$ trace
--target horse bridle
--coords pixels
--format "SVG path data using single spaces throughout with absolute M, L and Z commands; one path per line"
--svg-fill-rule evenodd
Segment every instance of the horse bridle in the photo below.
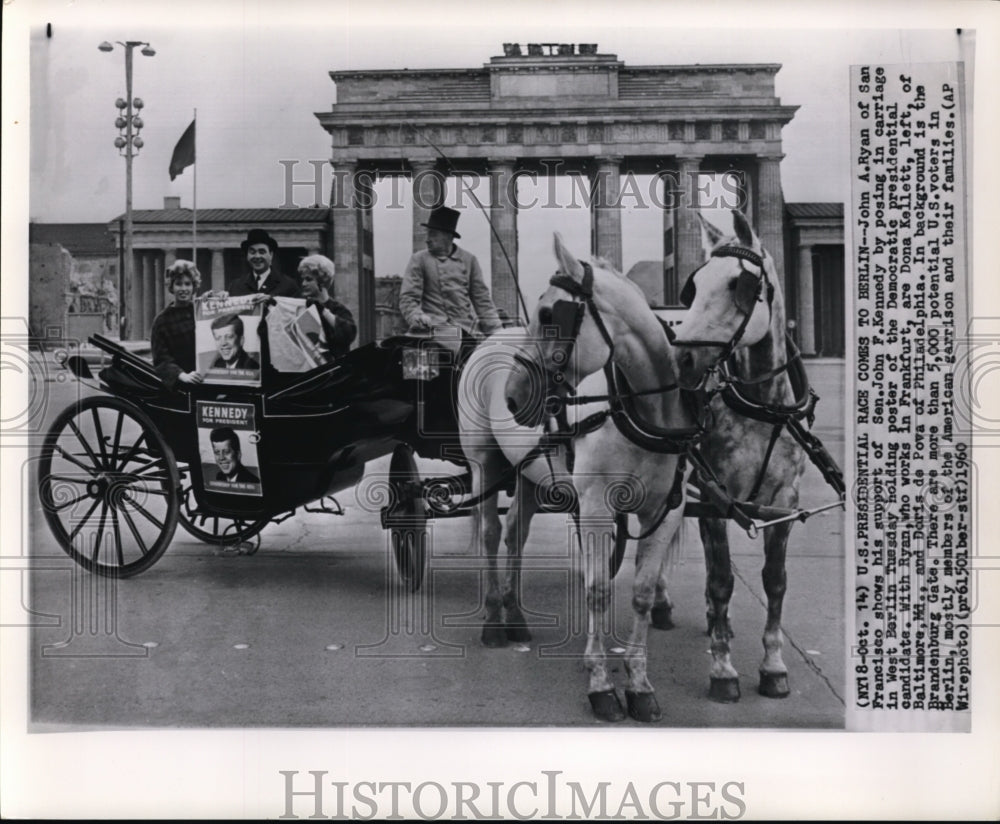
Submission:
M 741 323 L 727 342 L 696 339 L 690 340 L 682 340 L 674 336 L 671 342 L 677 346 L 700 347 L 719 347 L 721 352 L 714 364 L 726 362 L 735 351 L 753 314 L 756 303 L 762 302 L 765 284 L 767 288 L 767 299 L 769 314 L 773 309 L 774 284 L 768 280 L 764 263 L 763 256 L 743 246 L 725 245 L 713 250 L 710 257 L 734 257 L 740 261 L 740 273 L 737 279 L 735 301 L 736 306 L 743 315 Z M 699 271 L 711 261 L 707 262 L 692 272 L 681 291 L 680 300 L 684 306 L 690 307 L 695 297 L 695 278 Z M 759 268 L 759 274 L 746 269 L 744 261 L 751 263 Z
M 564 384 L 568 394 L 575 394 L 575 389 L 566 376 L 566 370 L 571 362 L 571 358 L 585 314 L 589 312 L 610 352 L 605 365 L 612 360 L 614 353 L 614 344 L 593 298 L 593 269 L 589 263 L 580 261 L 584 274 L 580 281 L 559 271 L 551 277 L 550 284 L 573 295 L 576 300 L 556 300 L 551 307 L 552 322 L 543 324 L 543 336 L 566 343 L 552 355 L 557 367 L 551 368 L 528 359 L 520 354 L 515 355 L 515 361 L 531 373 L 545 372 L 545 404 L 548 412 L 553 415 L 563 403 L 552 390 Z

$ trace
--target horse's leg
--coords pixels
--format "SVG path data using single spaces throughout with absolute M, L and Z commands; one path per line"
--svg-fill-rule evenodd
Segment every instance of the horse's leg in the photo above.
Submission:
M 736 702 L 740 697 L 738 674 L 730 660 L 730 643 L 731 635 L 728 611 L 734 585 L 727 532 L 727 521 L 722 519 L 704 518 L 699 521 L 702 540 L 705 548 L 707 567 L 706 593 L 709 604 L 709 630 L 711 638 L 712 664 L 710 674 L 710 695 L 712 699 L 723 702 Z
M 766 530 L 764 538 L 765 562 L 762 572 L 762 582 L 768 602 L 766 623 L 763 636 L 764 656 L 760 669 L 759 694 L 772 698 L 786 698 L 789 694 L 787 669 L 782 656 L 783 641 L 781 626 L 782 610 L 787 581 L 785 564 L 787 542 L 792 523 L 777 524 Z
M 501 533 L 501 524 L 497 509 L 497 495 L 492 495 L 473 508 L 472 515 L 473 530 L 471 552 L 487 558 L 486 583 L 486 616 L 482 632 L 482 643 L 489 647 L 506 646 L 507 640 L 502 618 L 502 600 L 497 558 Z M 474 497 L 491 486 L 498 479 L 496 455 L 484 454 L 481 461 L 470 460 L 471 477 L 471 493 Z
M 626 717 L 608 674 L 603 637 L 612 591 L 612 583 L 609 572 L 609 560 L 613 547 L 613 520 L 605 505 L 602 492 L 596 489 L 601 484 L 592 484 L 586 491 L 580 489 L 580 539 L 583 552 L 585 592 L 587 611 L 587 642 L 583 660 L 589 672 L 589 697 L 594 714 L 603 720 L 612 721 L 621 720 Z
M 673 602 L 669 592 L 669 575 L 671 567 L 670 560 L 665 556 L 661 564 L 657 580 L 653 604 L 650 614 L 650 623 L 653 628 L 661 630 L 669 630 L 674 628 L 672 617 Z M 682 542 L 683 520 L 672 541 Z M 680 551 L 680 545 L 678 542 L 677 548 L 678 556 Z
M 531 635 L 521 608 L 521 576 L 523 548 L 527 540 L 531 521 L 538 509 L 537 486 L 522 474 L 518 479 L 515 493 L 507 518 L 507 525 L 505 541 L 507 549 L 506 588 L 503 595 L 503 602 L 506 618 L 506 634 L 510 641 L 523 643 L 531 640 Z
M 670 514 L 655 533 L 638 542 L 632 600 L 633 616 L 632 627 L 626 650 L 625 663 L 629 678 L 629 687 L 625 690 L 629 715 L 636 720 L 644 722 L 658 721 L 662 716 L 652 685 L 648 678 L 647 667 L 648 648 L 647 644 L 650 619 L 664 577 L 668 554 L 678 551 L 679 529 L 684 511 L 680 510 Z M 649 522 L 642 518 L 640 522 L 644 531 L 649 527 Z

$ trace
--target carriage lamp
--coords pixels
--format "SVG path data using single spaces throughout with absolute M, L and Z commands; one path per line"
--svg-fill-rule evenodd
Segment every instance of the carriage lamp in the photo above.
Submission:
M 147 41 L 116 41 L 125 51 L 126 96 L 117 98 L 114 104 L 119 113 L 115 120 L 115 126 L 119 132 L 113 143 L 126 163 L 126 200 L 124 238 L 124 255 L 119 274 L 119 332 L 122 340 L 128 340 L 130 335 L 129 317 L 131 313 L 139 314 L 138 307 L 132 306 L 132 284 L 134 275 L 132 203 L 132 160 L 145 143 L 138 134 L 145 124 L 137 112 L 143 109 L 144 103 L 140 97 L 132 98 L 133 50 L 138 46 L 144 56 L 151 57 L 157 54 Z M 97 48 L 104 53 L 113 52 L 115 45 L 108 41 L 102 41 Z

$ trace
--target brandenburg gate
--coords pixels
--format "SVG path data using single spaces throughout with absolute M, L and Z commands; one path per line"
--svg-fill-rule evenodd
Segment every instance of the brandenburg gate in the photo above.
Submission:
M 338 268 L 337 294 L 360 319 L 359 344 L 374 337 L 374 261 L 371 210 L 374 180 L 383 175 L 405 175 L 413 179 L 413 248 L 424 248 L 422 228 L 431 208 L 443 201 L 445 175 L 473 173 L 490 177 L 492 291 L 497 305 L 511 317 L 519 317 L 515 283 L 517 260 L 516 176 L 527 171 L 545 174 L 557 166 L 560 172 L 586 175 L 590 182 L 591 251 L 622 267 L 621 203 L 623 174 L 662 176 L 670 193 L 663 201 L 664 273 L 662 291 L 653 301 L 674 306 L 685 278 L 702 260 L 700 229 L 692 209 L 707 175 L 731 173 L 739 180 L 742 205 L 763 242 L 784 272 L 783 202 L 780 175 L 782 126 L 791 121 L 797 107 L 783 106 L 774 91 L 777 64 L 740 64 L 628 66 L 615 55 L 599 53 L 596 44 L 504 44 L 504 53 L 480 68 L 354 71 L 330 71 L 337 97 L 330 111 L 315 115 L 331 136 L 333 173 L 331 254 Z

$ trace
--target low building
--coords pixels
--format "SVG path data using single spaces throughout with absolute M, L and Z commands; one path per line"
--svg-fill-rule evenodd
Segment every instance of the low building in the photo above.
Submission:
M 178 259 L 194 260 L 203 278 L 202 289 L 224 290 L 229 282 L 247 271 L 247 264 L 240 247 L 250 229 L 263 228 L 275 239 L 279 247 L 274 266 L 294 278 L 300 258 L 312 254 L 329 254 L 330 209 L 326 207 L 290 208 L 198 209 L 196 227 L 193 210 L 181 207 L 179 197 L 165 197 L 163 209 L 133 210 L 133 251 L 135 262 L 132 288 L 129 337 L 135 339 L 148 338 L 153 320 L 169 301 L 164 279 L 165 269 Z M 124 215 L 117 217 L 108 224 L 108 229 L 116 231 Z M 197 252 L 193 252 L 195 239 Z

